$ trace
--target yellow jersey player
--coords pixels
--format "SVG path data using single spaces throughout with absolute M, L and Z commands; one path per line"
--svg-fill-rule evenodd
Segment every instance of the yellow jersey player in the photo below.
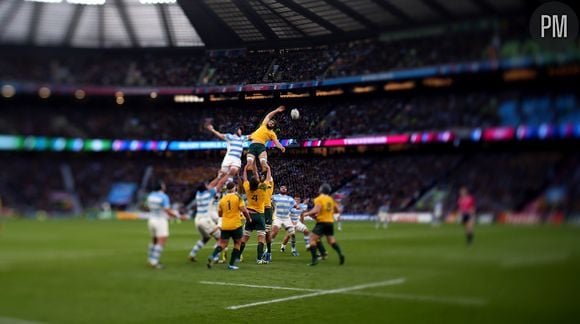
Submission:
M 279 106 L 278 108 L 268 113 L 262 122 L 260 127 L 250 135 L 251 143 L 247 155 L 247 165 L 250 165 L 250 171 L 254 164 L 256 157 L 258 157 L 263 172 L 266 172 L 267 160 L 266 143 L 270 140 L 283 152 L 285 152 L 285 148 L 280 144 L 274 131 L 276 125 L 276 121 L 272 119 L 276 114 L 285 111 L 285 106 Z
M 334 199 L 329 195 L 331 192 L 331 187 L 327 184 L 322 184 L 319 190 L 319 196 L 314 201 L 314 207 L 309 211 L 301 213 L 301 222 L 303 222 L 305 216 L 315 217 L 316 221 L 316 224 L 310 235 L 310 247 L 309 247 L 312 257 L 312 261 L 309 265 L 313 266 L 318 264 L 317 251 L 316 244 L 322 236 L 327 236 L 327 241 L 338 254 L 339 256 L 339 264 L 341 265 L 345 263 L 345 258 L 334 236 L 334 214 L 339 212 L 338 207 Z
M 264 211 L 265 224 L 266 234 L 266 245 L 265 262 L 267 263 L 271 262 L 271 248 L 272 238 L 271 234 L 272 228 L 273 218 L 272 197 L 274 189 L 274 182 L 272 177 L 270 173 L 270 177 L 261 177 L 261 183 L 265 184 L 266 186 L 265 208 Z
M 236 193 L 236 184 L 230 181 L 227 185 L 227 193 L 220 201 L 218 205 L 218 214 L 222 221 L 222 228 L 219 242 L 213 253 L 208 259 L 208 268 L 211 268 L 212 264 L 217 260 L 220 253 L 227 245 L 230 237 L 234 240 L 234 247 L 228 267 L 231 270 L 236 270 L 240 268 L 234 265 L 235 260 L 239 258 L 240 252 L 241 241 L 243 234 L 241 214 L 245 217 L 248 223 L 252 222 L 245 204 L 241 196 Z
M 256 231 L 258 236 L 257 257 L 257 263 L 262 264 L 266 263 L 262 259 L 264 251 L 265 239 L 265 220 L 264 216 L 267 186 L 265 183 L 260 183 L 256 168 L 254 166 L 253 171 L 254 175 L 251 180 L 248 180 L 248 171 L 249 165 L 246 164 L 243 175 L 243 185 L 247 199 L 247 208 L 250 214 L 251 222 L 246 223 L 241 245 L 240 250 L 240 254 L 243 253 L 246 244 L 252 231 Z M 271 171 L 268 165 L 267 168 L 267 178 L 271 178 Z

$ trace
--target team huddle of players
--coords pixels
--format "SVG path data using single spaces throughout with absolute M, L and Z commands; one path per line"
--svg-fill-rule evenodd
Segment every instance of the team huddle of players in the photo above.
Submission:
M 280 186 L 279 193 L 274 195 L 274 183 L 272 173 L 267 159 L 266 144 L 269 140 L 284 153 L 285 149 L 280 143 L 274 131 L 276 123 L 273 117 L 286 109 L 282 105 L 266 115 L 257 131 L 248 136 L 244 135 L 241 127 L 236 127 L 234 134 L 223 134 L 215 130 L 211 124 L 207 126 L 208 130 L 227 143 L 227 150 L 218 175 L 213 181 L 201 185 L 197 190 L 194 202 L 197 208 L 195 224 L 202 237 L 193 247 L 189 255 L 190 261 L 196 261 L 198 253 L 213 236 L 217 241 L 213 253 L 209 256 L 207 265 L 210 269 L 226 248 L 231 237 L 234 243 L 227 269 L 237 270 L 236 262 L 240 260 L 252 232 L 257 233 L 257 250 L 256 263 L 267 264 L 272 261 L 272 242 L 282 228 L 286 231 L 280 250 L 285 253 L 287 242 L 291 242 L 292 255 L 299 256 L 296 246 L 296 232 L 303 232 L 306 248 L 311 252 L 312 260 L 308 265 L 317 265 L 319 258 L 326 258 L 327 253 L 320 239 L 326 235 L 328 244 L 339 254 L 339 264 L 343 265 L 345 258 L 334 236 L 333 222 L 335 214 L 339 212 L 337 204 L 330 195 L 331 187 L 324 183 L 319 190 L 319 196 L 314 199 L 311 209 L 297 197 L 289 197 L 287 185 Z M 148 226 L 153 238 L 149 248 L 148 264 L 155 268 L 162 268 L 159 259 L 169 233 L 166 215 L 173 217 L 182 217 L 169 208 L 169 200 L 162 183 L 147 198 L 146 204 L 150 211 Z M 252 140 L 247 155 L 241 185 L 235 185 L 242 163 L 243 143 L 248 140 Z M 217 220 L 211 211 L 214 198 L 225 185 L 226 191 L 217 204 Z M 304 217 L 310 217 L 316 220 L 316 226 L 310 232 L 304 222 Z

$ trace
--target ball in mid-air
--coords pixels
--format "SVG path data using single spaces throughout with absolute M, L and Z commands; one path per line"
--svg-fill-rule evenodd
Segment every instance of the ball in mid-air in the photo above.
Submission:
M 291 117 L 293 120 L 297 120 L 300 116 L 300 114 L 298 110 L 299 109 L 292 109 L 291 112 Z

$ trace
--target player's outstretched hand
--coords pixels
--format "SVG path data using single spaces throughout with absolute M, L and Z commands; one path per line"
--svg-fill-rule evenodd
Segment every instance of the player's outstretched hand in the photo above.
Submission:
M 208 124 L 206 127 L 209 131 L 213 131 L 214 129 L 213 125 L 212 124 Z
M 282 112 L 287 108 L 283 105 L 280 105 L 282 106 L 280 106 L 276 109 L 278 112 Z
M 285 147 L 281 147 L 280 150 L 282 153 L 285 153 L 286 149 Z

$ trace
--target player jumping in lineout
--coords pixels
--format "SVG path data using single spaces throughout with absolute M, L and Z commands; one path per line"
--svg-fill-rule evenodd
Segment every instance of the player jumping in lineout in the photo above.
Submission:
M 236 127 L 234 133 L 230 134 L 224 134 L 219 132 L 214 129 L 213 125 L 209 124 L 206 128 L 214 134 L 214 135 L 222 140 L 226 141 L 227 147 L 226 155 L 225 155 L 218 174 L 219 181 L 216 186 L 218 188 L 222 188 L 224 183 L 227 181 L 233 181 L 238 174 L 242 164 L 241 159 L 243 151 L 243 143 L 250 138 L 246 135 L 242 135 L 243 131 L 241 126 Z
M 265 173 L 268 165 L 267 160 L 266 143 L 270 140 L 274 143 L 276 147 L 284 153 L 285 149 L 278 140 L 274 129 L 276 125 L 276 121 L 272 118 L 277 114 L 285 110 L 285 106 L 280 106 L 266 115 L 262 122 L 260 127 L 250 135 L 251 143 L 247 155 L 247 164 L 251 171 L 257 156 L 262 170 Z

